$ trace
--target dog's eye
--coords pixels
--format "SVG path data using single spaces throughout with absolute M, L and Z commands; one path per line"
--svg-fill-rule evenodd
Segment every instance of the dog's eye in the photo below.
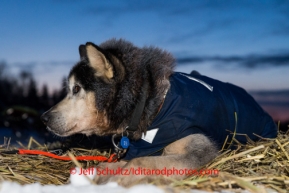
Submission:
M 80 90 L 80 86 L 76 85 L 75 85 L 72 90 L 73 94 L 77 94 Z

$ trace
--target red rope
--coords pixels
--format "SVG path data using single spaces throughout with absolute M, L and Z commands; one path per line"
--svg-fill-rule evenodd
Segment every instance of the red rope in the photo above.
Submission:
M 38 155 L 43 155 L 49 157 L 50 157 L 61 160 L 67 161 L 71 161 L 71 158 L 68 156 L 59 156 L 52 153 L 39 150 L 33 150 L 19 149 L 19 154 L 23 154 Z M 78 156 L 74 157 L 78 160 L 81 160 L 92 161 L 92 160 L 96 161 L 105 162 L 105 161 L 110 162 L 116 162 L 117 160 L 115 158 L 116 155 L 115 154 L 111 154 L 109 158 L 108 158 L 104 156 Z

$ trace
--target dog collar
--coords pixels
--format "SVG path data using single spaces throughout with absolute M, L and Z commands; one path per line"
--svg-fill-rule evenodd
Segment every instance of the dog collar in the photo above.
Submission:
M 135 131 L 137 131 L 140 120 L 144 110 L 147 97 L 148 83 L 149 82 L 145 82 L 142 88 L 142 91 L 141 96 L 139 102 L 138 102 L 136 107 L 133 112 L 130 123 L 126 129 L 127 132 L 128 130 L 129 136 L 127 137 L 132 137 Z
M 148 84 L 146 81 L 144 85 L 143 84 L 142 92 L 140 100 L 137 105 L 133 112 L 130 124 L 126 127 L 122 133 L 123 134 L 114 134 L 112 137 L 112 142 L 114 146 L 116 154 L 118 159 L 124 155 L 125 154 L 130 142 L 129 143 L 129 138 L 132 138 L 137 130 L 138 129 L 138 125 L 141 119 L 141 117 L 143 113 L 147 97 Z M 164 94 L 160 105 L 158 109 L 157 114 L 159 113 L 164 103 L 169 88 L 167 88 Z M 146 137 L 142 134 L 142 139 Z M 116 143 L 116 140 L 120 142 Z M 153 133 L 156 134 L 156 133 L 157 132 Z
M 122 133 L 123 134 L 114 134 L 112 137 L 112 142 L 115 148 L 115 151 L 117 155 L 117 159 L 118 158 L 122 157 L 125 153 L 129 145 L 129 138 L 132 138 L 137 130 L 138 129 L 138 125 L 140 121 L 144 110 L 147 97 L 148 83 L 149 82 L 145 82 L 142 88 L 142 91 L 140 99 L 136 106 L 136 107 L 133 112 L 130 124 L 126 127 Z M 121 142 L 116 143 L 115 140 L 117 138 L 121 138 L 120 141 Z

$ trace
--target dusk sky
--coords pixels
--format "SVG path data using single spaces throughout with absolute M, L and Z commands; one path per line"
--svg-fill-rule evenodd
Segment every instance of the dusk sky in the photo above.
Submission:
M 160 1 L 152 0 L 132 1 L 128 0 L 101 1 L 62 0 L 15 0 L 7 1 L 1 0 L 0 5 L 0 61 L 7 63 L 10 73 L 17 74 L 22 69 L 31 71 L 37 80 L 38 86 L 42 86 L 45 81 L 51 88 L 59 88 L 62 77 L 66 76 L 71 68 L 79 59 L 78 46 L 88 41 L 98 44 L 110 38 L 124 38 L 139 46 L 152 45 L 160 47 L 173 53 L 178 62 L 176 71 L 189 72 L 194 69 L 205 75 L 241 86 L 250 91 L 259 91 L 274 92 L 277 98 L 282 101 L 281 105 L 286 116 L 289 117 L 289 10 L 289 1 L 278 0 L 264 1 L 241 0 L 243 1 L 228 0 L 224 1 L 214 0 L 187 1 L 169 0 Z

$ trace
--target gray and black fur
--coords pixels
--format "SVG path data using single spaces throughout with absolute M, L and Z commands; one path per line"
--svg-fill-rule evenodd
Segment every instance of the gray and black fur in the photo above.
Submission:
M 113 67 L 113 71 L 114 77 L 109 81 L 94 76 L 95 71 L 92 67 L 88 65 L 88 59 L 86 55 L 85 46 L 82 45 L 78 48 L 81 56 L 81 61 L 75 66 L 72 69 L 69 76 L 73 74 L 82 85 L 84 85 L 84 89 L 93 91 L 97 96 L 96 104 L 98 109 L 101 111 L 106 110 L 107 112 L 111 130 L 115 130 L 126 127 L 129 123 L 131 119 L 132 113 L 140 97 L 142 86 L 146 80 L 149 84 L 148 95 L 144 111 L 136 134 L 135 139 L 139 138 L 142 132 L 145 132 L 148 125 L 154 118 L 157 113 L 159 107 L 162 102 L 165 91 L 169 88 L 169 76 L 173 73 L 173 69 L 175 64 L 175 60 L 171 54 L 158 48 L 150 47 L 139 48 L 124 40 L 111 39 L 97 46 L 92 43 L 86 43 L 92 45 L 95 47 L 108 58 Z M 112 56 L 113 56 L 118 60 L 116 63 Z

